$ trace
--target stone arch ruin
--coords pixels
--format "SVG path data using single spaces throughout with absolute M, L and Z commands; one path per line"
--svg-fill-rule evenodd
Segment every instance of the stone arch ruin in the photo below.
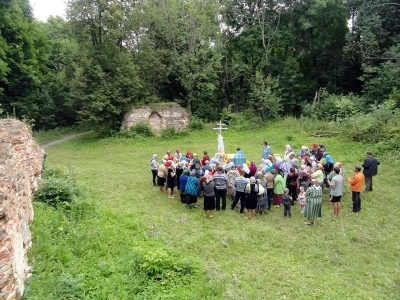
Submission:
M 181 107 L 175 103 L 160 103 L 162 104 L 157 104 L 153 107 L 146 106 L 133 108 L 125 115 L 121 128 L 121 130 L 128 130 L 138 123 L 148 123 L 154 132 L 158 132 L 167 128 L 173 127 L 177 130 L 185 130 L 189 123 L 189 116 L 185 109 Z
M 25 124 L 16 120 L 4 119 L 0 121 L 0 299 L 11 299 L 20 298 L 23 294 L 25 281 L 31 276 L 31 268 L 29 267 L 27 254 L 32 243 L 32 239 L 29 226 L 33 219 L 33 213 L 32 198 L 35 191 L 37 190 L 39 181 L 41 177 L 43 157 L 41 149 L 34 141 L 29 130 Z

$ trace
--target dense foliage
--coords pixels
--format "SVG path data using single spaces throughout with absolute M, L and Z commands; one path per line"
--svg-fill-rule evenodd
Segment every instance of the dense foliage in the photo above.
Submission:
M 349 116 L 352 112 L 368 113 L 391 98 L 393 109 L 400 107 L 399 64 L 400 52 L 398 19 L 400 14 L 400 5 L 388 0 L 365 1 L 315 0 L 290 1 L 286 0 L 254 1 L 247 0 L 129 1 L 67 0 L 67 20 L 52 16 L 45 23 L 34 20 L 29 0 L 0 1 L 0 113 L 29 121 L 36 130 L 67 126 L 80 123 L 105 132 L 112 132 L 120 126 L 123 115 L 130 106 L 175 101 L 202 120 L 218 120 L 225 109 L 234 112 L 246 111 L 263 122 L 285 115 L 310 115 L 310 106 L 319 106 L 318 114 L 311 117 L 329 119 Z M 321 103 L 324 97 L 335 101 Z

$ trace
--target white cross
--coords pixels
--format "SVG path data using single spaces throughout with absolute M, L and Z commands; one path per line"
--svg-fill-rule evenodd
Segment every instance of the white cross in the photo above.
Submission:
M 217 128 L 213 128 L 213 130 L 219 130 L 219 134 L 221 135 L 222 130 L 224 130 L 228 129 L 227 127 L 223 127 L 223 126 L 227 126 L 221 122 L 221 119 L 218 124 L 217 122 L 218 127 Z

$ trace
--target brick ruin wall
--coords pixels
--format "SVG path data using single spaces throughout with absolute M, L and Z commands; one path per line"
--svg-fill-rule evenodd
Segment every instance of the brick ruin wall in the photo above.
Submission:
M 34 141 L 30 132 L 26 125 L 19 121 L 8 119 L 4 119 L 0 121 L 0 299 L 16 299 L 22 297 L 24 290 L 24 284 L 31 274 L 31 270 L 28 263 L 27 253 L 32 243 L 32 239 L 29 226 L 33 219 L 33 213 L 32 198 L 33 194 L 37 189 L 39 181 L 41 177 L 43 156 L 41 149 Z
M 153 130 L 153 131 L 158 132 L 164 129 L 171 127 L 175 128 L 177 130 L 185 130 L 189 124 L 189 117 L 185 109 L 176 104 L 177 105 L 171 105 L 161 106 L 157 108 L 153 109 L 149 107 L 145 107 L 133 108 L 130 112 L 125 115 L 121 128 L 124 130 L 129 129 L 135 125 L 142 122 L 148 123 Z

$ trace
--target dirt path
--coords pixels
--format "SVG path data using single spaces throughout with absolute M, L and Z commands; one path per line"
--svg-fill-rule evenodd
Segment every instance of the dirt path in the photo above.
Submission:
M 61 143 L 85 134 L 89 132 L 88 130 L 87 132 L 83 132 L 81 133 L 68 135 L 63 137 L 63 138 L 51 141 L 45 142 L 39 145 L 44 149 L 45 149 L 51 146 Z

